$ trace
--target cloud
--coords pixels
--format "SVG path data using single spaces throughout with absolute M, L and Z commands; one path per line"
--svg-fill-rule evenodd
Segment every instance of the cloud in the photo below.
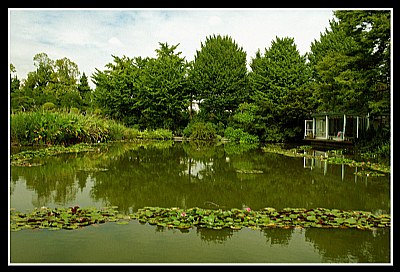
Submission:
M 115 37 L 113 37 L 109 39 L 108 42 L 111 46 L 122 47 L 123 45 L 119 39 Z
M 209 25 L 213 26 L 218 25 L 222 22 L 222 19 L 220 17 L 216 16 L 210 16 L 208 19 L 208 21 Z
M 284 9 L 280 10 L 268 9 L 123 9 L 88 9 L 48 10 L 32 9 L 28 10 L 14 9 L 9 12 L 9 49 L 10 61 L 16 68 L 19 78 L 25 78 L 28 72 L 34 71 L 33 58 L 36 53 L 46 52 L 52 60 L 66 57 L 77 64 L 80 71 L 89 76 L 93 74 L 96 68 L 103 71 L 106 64 L 113 61 L 112 55 L 134 57 L 156 57 L 155 50 L 159 48 L 159 43 L 178 44 L 177 52 L 182 52 L 181 56 L 189 61 L 194 59 L 197 51 L 201 51 L 201 45 L 207 37 L 215 34 L 228 35 L 247 53 L 249 62 L 259 48 L 262 51 L 271 46 L 271 42 L 277 37 L 293 37 L 301 55 L 310 50 L 311 42 L 315 39 L 319 39 L 320 35 L 329 25 L 329 20 L 333 15 L 331 10 Z

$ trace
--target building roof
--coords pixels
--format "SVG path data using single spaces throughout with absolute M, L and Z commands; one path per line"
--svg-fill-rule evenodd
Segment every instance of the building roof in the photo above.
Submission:
M 348 116 L 355 116 L 364 117 L 367 115 L 363 113 L 359 113 L 348 111 L 350 112 L 321 112 L 315 113 L 310 116 L 315 117 L 321 117 L 325 116 L 332 117 L 341 117 L 345 115 Z

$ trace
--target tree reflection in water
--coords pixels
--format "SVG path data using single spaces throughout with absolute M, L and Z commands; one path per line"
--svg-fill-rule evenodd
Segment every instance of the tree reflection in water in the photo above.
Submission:
M 281 209 L 288 207 L 309 208 L 321 207 L 330 209 L 359 210 L 390 214 L 390 176 L 378 177 L 369 177 L 367 183 L 363 178 L 354 176 L 355 169 L 348 166 L 324 164 L 314 160 L 312 170 L 304 166 L 311 165 L 302 158 L 287 157 L 277 154 L 263 152 L 256 146 L 235 145 L 231 143 L 217 144 L 198 142 L 167 142 L 117 143 L 110 144 L 106 151 L 71 154 L 67 154 L 40 159 L 42 166 L 30 167 L 22 167 L 12 166 L 10 173 L 10 207 L 23 210 L 44 206 L 117 206 L 120 213 L 129 213 L 145 206 L 187 208 L 194 207 L 224 209 L 250 207 L 253 211 L 269 207 Z M 324 262 L 336 262 L 340 260 L 344 262 L 390 262 L 390 230 L 386 229 L 371 231 L 332 229 L 274 229 L 253 230 L 262 233 L 268 245 L 290 246 L 294 237 L 301 237 L 304 242 L 311 243 L 316 251 L 324 258 Z M 226 243 L 233 237 L 244 232 L 233 230 L 190 229 L 178 232 L 184 233 L 196 231 L 201 240 L 210 243 Z M 178 231 L 154 227 L 155 232 Z

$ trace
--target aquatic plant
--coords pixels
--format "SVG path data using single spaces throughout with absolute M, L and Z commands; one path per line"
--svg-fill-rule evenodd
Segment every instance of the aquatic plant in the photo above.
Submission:
M 27 214 L 11 209 L 10 224 L 11 231 L 17 231 L 23 229 L 32 229 L 41 228 L 53 230 L 64 229 L 70 230 L 94 224 L 109 222 L 115 222 L 119 224 L 126 224 L 131 220 L 137 220 L 141 223 L 153 225 L 164 228 L 190 229 L 195 227 L 217 229 L 227 228 L 238 230 L 247 227 L 252 229 L 275 228 L 306 228 L 310 227 L 325 228 L 354 228 L 362 230 L 369 230 L 382 227 L 391 227 L 391 216 L 387 214 L 376 215 L 370 212 L 320 208 L 309 209 L 301 208 L 286 208 L 279 210 L 269 207 L 256 211 L 248 207 L 244 209 L 233 208 L 229 210 L 215 209 L 205 209 L 197 207 L 185 209 L 179 208 L 144 207 L 128 215 L 119 213 L 116 206 L 106 207 L 99 209 L 93 207 L 85 208 L 75 206 L 67 208 L 36 208 Z
M 35 150 L 28 150 L 19 152 L 10 156 L 10 164 L 13 166 L 37 166 L 41 164 L 31 163 L 31 160 L 44 157 L 51 156 L 55 156 L 61 154 L 69 153 L 88 152 L 99 151 L 106 147 L 104 143 L 94 144 L 81 143 L 70 146 L 63 146 L 59 145 L 51 146 L 46 148 Z

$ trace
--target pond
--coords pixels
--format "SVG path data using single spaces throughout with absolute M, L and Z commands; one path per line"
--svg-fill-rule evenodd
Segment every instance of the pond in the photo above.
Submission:
M 368 211 L 375 214 L 391 214 L 391 178 L 389 174 L 382 176 L 364 176 L 355 174 L 357 168 L 346 165 L 329 164 L 322 160 L 287 156 L 265 152 L 260 147 L 250 147 L 228 143 L 212 144 L 193 142 L 160 141 L 136 143 L 113 143 L 99 146 L 95 151 L 56 155 L 36 160 L 32 167 L 10 166 L 10 208 L 24 212 L 39 207 L 102 207 L 115 206 L 121 214 L 128 214 L 144 207 L 168 207 L 217 209 L 248 208 L 259 211 L 269 206 L 278 209 L 289 208 L 322 208 L 346 210 Z M 10 232 L 9 247 L 9 260 L 10 264 L 197 264 L 232 264 L 239 263 L 262 264 L 360 264 L 365 263 L 388 264 L 392 262 L 392 234 L 390 228 L 379 228 L 374 230 L 311 228 L 266 228 L 259 230 L 245 228 L 238 230 L 226 228 L 219 230 L 195 227 L 183 230 L 162 228 L 135 220 L 123 225 L 112 222 L 92 225 L 75 230 L 24 229 Z

